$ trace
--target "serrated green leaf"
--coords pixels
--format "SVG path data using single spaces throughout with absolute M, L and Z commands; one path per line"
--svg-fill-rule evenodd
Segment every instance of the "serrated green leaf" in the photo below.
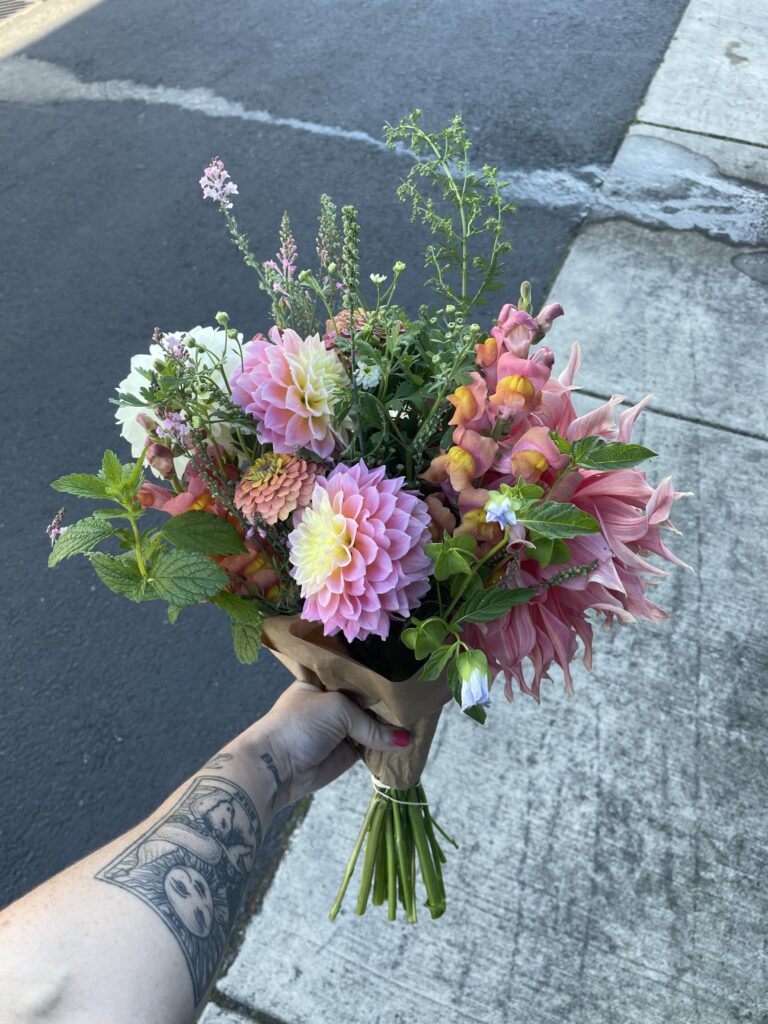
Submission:
M 135 602 L 153 599 L 157 597 L 140 572 L 133 552 L 118 556 L 111 556 L 101 552 L 91 552 L 88 556 L 98 576 L 107 587 L 114 592 L 122 595 Z
M 263 614 L 254 601 L 239 596 L 228 591 L 223 591 L 213 596 L 210 601 L 227 613 L 233 621 L 249 623 L 260 623 L 263 619 Z
M 532 505 L 520 510 L 517 515 L 518 522 L 528 528 L 536 531 L 544 537 L 552 539 L 565 539 L 584 534 L 598 533 L 600 528 L 598 522 L 590 515 L 570 503 L 546 502 L 539 505 Z
M 243 553 L 246 549 L 243 540 L 231 523 L 212 513 L 201 510 L 191 510 L 180 515 L 170 518 L 161 531 L 164 538 L 181 550 L 216 555 L 229 555 Z
M 65 559 L 77 554 L 84 554 L 90 551 L 100 542 L 113 534 L 113 530 L 109 523 L 93 516 L 81 520 L 67 527 L 63 534 L 57 539 L 49 555 L 48 566 L 52 568 Z
M 183 610 L 181 606 L 177 606 L 169 604 L 167 608 L 167 617 L 170 624 L 175 624 L 178 618 L 181 611 Z
M 202 554 L 177 549 L 162 551 L 153 562 L 150 575 L 152 586 L 157 595 L 173 605 L 182 606 L 197 603 L 211 597 L 225 586 L 228 581 L 226 575 L 213 561 Z
M 591 436 L 577 441 L 573 444 L 573 458 L 576 465 L 582 468 L 606 471 L 631 468 L 651 458 L 656 457 L 656 453 L 649 449 L 639 445 L 619 442 L 610 442 L 598 436 Z
M 261 623 L 252 623 L 237 621 L 232 621 L 232 635 L 234 650 L 238 661 L 243 664 L 254 664 L 258 659 L 262 642 L 262 630 Z
M 100 499 L 111 497 L 108 481 L 95 475 L 83 473 L 75 473 L 62 476 L 52 482 L 51 487 L 55 490 L 80 497 Z
M 123 480 L 123 468 L 116 454 L 110 450 L 106 450 L 103 455 L 102 468 L 103 476 L 112 484 L 119 486 Z
M 534 597 L 537 592 L 535 588 L 494 588 L 476 592 L 466 601 L 457 618 L 457 622 L 482 623 L 496 620 L 510 611 L 512 607 L 526 603 Z

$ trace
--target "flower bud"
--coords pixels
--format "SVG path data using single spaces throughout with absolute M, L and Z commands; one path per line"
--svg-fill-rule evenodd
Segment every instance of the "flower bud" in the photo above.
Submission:
M 145 456 L 146 461 L 159 475 L 165 479 L 170 478 L 174 471 L 174 463 L 172 451 L 165 445 L 154 443 L 147 450 Z
M 216 312 L 215 320 L 220 326 L 224 327 L 228 326 L 229 322 L 229 314 L 223 311 Z
M 330 274 L 335 274 L 338 269 L 337 265 L 334 261 L 328 264 L 327 269 Z
M 406 264 L 401 261 L 397 261 L 393 266 L 393 272 L 398 275 L 403 272 L 406 268 Z
M 297 278 L 300 283 L 307 283 L 311 281 L 312 277 L 311 273 L 308 269 L 304 269 L 299 273 Z
M 531 299 L 531 287 L 530 282 L 525 281 L 521 283 L 520 296 L 518 303 L 518 309 L 522 310 L 525 312 L 530 313 L 532 308 Z

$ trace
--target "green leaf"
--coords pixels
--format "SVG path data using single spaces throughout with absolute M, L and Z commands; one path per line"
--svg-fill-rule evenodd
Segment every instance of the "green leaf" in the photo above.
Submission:
M 50 484 L 53 489 L 80 497 L 100 499 L 111 497 L 108 482 L 104 478 L 84 473 L 73 473 L 58 478 Z
M 555 541 L 551 538 L 546 538 L 542 537 L 535 542 L 535 546 L 531 549 L 527 549 L 527 555 L 538 562 L 542 568 L 546 568 L 551 563 Z
M 537 592 L 535 588 L 513 588 L 509 589 L 495 588 L 477 592 L 464 603 L 456 622 L 480 623 L 494 621 L 507 613 L 512 607 L 526 603 L 534 597 Z
M 237 659 L 244 664 L 251 664 L 257 661 L 262 642 L 262 628 L 263 614 L 253 601 L 238 596 L 228 591 L 223 591 L 210 598 L 212 602 L 228 614 L 231 620 L 233 645 Z
M 536 531 L 544 537 L 555 539 L 560 538 L 564 539 L 583 534 L 597 533 L 600 529 L 598 522 L 590 515 L 570 503 L 546 502 L 539 505 L 530 505 L 518 511 L 518 522 L 528 528 Z
M 568 440 L 560 435 L 555 429 L 550 432 L 550 437 L 560 453 L 570 455 L 572 450 L 572 446 Z
M 181 606 L 171 605 L 169 604 L 167 608 L 167 614 L 168 620 L 170 624 L 175 624 L 182 610 L 183 610 Z
M 246 550 L 243 540 L 231 523 L 212 513 L 201 510 L 191 510 L 180 515 L 170 518 L 161 531 L 164 538 L 182 550 L 217 555 L 227 555 L 238 554 Z
M 232 622 L 232 637 L 235 654 L 239 662 L 243 664 L 254 664 L 258 659 L 262 641 L 262 634 L 261 623 Z
M 59 562 L 76 554 L 84 554 L 90 551 L 100 542 L 113 534 L 113 530 L 108 522 L 92 516 L 81 520 L 67 527 L 64 533 L 59 537 L 49 555 L 48 564 L 50 568 L 56 566 Z
M 228 580 L 225 574 L 213 561 L 201 554 L 176 549 L 162 551 L 151 566 L 151 583 L 156 595 L 164 599 L 173 605 L 182 606 L 197 603 L 210 597 L 227 585 Z
M 122 595 L 135 602 L 153 599 L 157 596 L 148 585 L 138 566 L 133 552 L 118 556 L 112 556 L 99 552 L 91 552 L 88 556 L 98 576 L 107 587 L 114 592 Z
M 614 470 L 631 468 L 650 458 L 656 457 L 656 453 L 649 449 L 639 445 L 619 442 L 610 442 L 598 436 L 591 436 L 574 442 L 572 454 L 575 464 L 582 468 L 597 470 Z
M 419 678 L 426 681 L 436 679 L 443 673 L 449 661 L 453 656 L 456 650 L 457 645 L 453 644 L 440 647 L 432 653 L 423 668 Z
M 103 455 L 102 468 L 103 476 L 112 484 L 119 486 L 123 481 L 123 468 L 116 454 L 110 450 L 106 450 Z
M 240 597 L 228 591 L 223 591 L 210 598 L 211 602 L 228 614 L 233 621 L 248 623 L 260 623 L 263 618 L 263 614 L 254 601 Z
M 130 519 L 130 516 L 125 508 L 111 507 L 95 509 L 92 516 L 105 519 L 114 518 L 125 518 Z
M 485 724 L 487 717 L 487 713 L 485 708 L 479 705 L 475 705 L 475 706 L 465 709 L 463 713 L 480 724 Z
M 558 565 L 565 564 L 571 560 L 572 556 L 570 549 L 565 541 L 561 539 L 556 539 L 553 543 L 552 553 L 550 560 L 550 564 Z

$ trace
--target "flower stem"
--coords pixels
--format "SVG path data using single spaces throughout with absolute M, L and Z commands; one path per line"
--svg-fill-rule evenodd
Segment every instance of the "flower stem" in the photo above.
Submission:
M 378 845 L 383 819 L 383 814 L 386 809 L 384 800 L 377 796 L 373 797 L 374 809 L 365 849 L 356 913 L 361 916 L 365 913 L 372 882 L 378 854 Z
M 409 819 L 423 879 L 427 890 L 428 898 L 427 903 L 433 919 L 440 917 L 445 912 L 445 899 L 436 869 L 426 831 L 421 808 L 413 801 L 408 807 Z M 417 794 L 414 788 L 407 792 L 415 801 Z
M 399 805 L 393 803 L 393 814 L 395 841 L 402 896 L 408 922 L 415 923 L 417 919 L 415 904 L 415 888 L 413 884 L 409 868 L 409 857 Z M 395 799 L 402 799 L 404 794 L 399 791 L 395 791 Z
M 392 921 L 396 919 L 397 896 L 396 885 L 396 876 L 397 866 L 395 850 L 394 829 L 393 818 L 397 808 L 391 803 L 386 815 L 385 826 L 386 859 L 387 865 L 387 890 L 388 920 Z
M 355 867 L 378 802 L 378 796 L 374 794 L 367 811 L 354 847 L 346 868 L 344 876 L 335 901 L 329 915 L 330 920 L 334 920 L 338 914 L 348 887 L 354 872 Z

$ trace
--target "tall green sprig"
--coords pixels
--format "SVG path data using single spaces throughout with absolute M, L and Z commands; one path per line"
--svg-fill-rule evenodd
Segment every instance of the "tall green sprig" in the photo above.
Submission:
M 417 159 L 396 192 L 402 201 L 411 201 L 413 220 L 427 225 L 436 241 L 425 249 L 425 265 L 433 271 L 428 282 L 443 301 L 454 304 L 465 314 L 472 308 L 483 304 L 488 294 L 500 288 L 501 258 L 512 247 L 504 237 L 504 217 L 517 207 L 503 198 L 503 191 L 507 183 L 499 181 L 497 168 L 485 164 L 478 172 L 470 169 L 469 156 L 471 147 L 461 115 L 455 115 L 449 124 L 435 133 L 428 133 L 421 126 L 421 110 L 415 109 L 396 126 L 387 124 L 384 128 L 387 146 L 393 148 L 402 142 Z M 432 194 L 420 189 L 423 180 Z

